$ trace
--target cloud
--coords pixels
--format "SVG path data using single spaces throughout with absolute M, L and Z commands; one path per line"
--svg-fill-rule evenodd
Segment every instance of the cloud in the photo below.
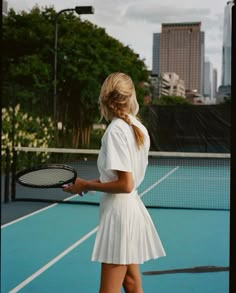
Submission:
M 141 26 L 146 26 L 151 34 L 155 32 L 161 32 L 161 24 L 170 22 L 201 22 L 202 25 L 201 30 L 205 32 L 205 51 L 206 55 L 210 56 L 210 60 L 214 62 L 216 67 L 220 70 L 220 62 L 222 51 L 222 37 L 223 15 L 223 11 L 213 13 L 210 7 L 195 7 L 192 4 L 192 7 L 180 5 L 160 5 L 156 3 L 152 3 L 146 6 L 145 2 L 139 3 L 132 4 L 127 7 L 123 17 L 127 23 L 131 23 L 135 24 L 138 32 L 143 30 Z M 144 46 L 143 47 L 139 41 L 139 47 L 146 56 L 150 56 Z M 149 53 L 151 50 L 152 41 L 148 40 Z M 149 65 L 151 64 L 151 59 L 149 59 Z
M 26 0 L 20 0 L 22 1 L 16 0 L 8 0 L 8 9 L 10 8 L 14 8 L 15 11 L 20 12 L 21 10 L 25 10 L 26 11 L 30 10 L 31 6 L 31 5 L 28 4 Z
M 221 63 L 223 31 L 223 17 L 225 2 L 210 0 L 165 0 L 161 2 L 156 0 L 118 0 L 114 1 L 110 0 L 69 0 L 65 2 L 65 0 L 8 0 L 9 7 L 13 7 L 18 11 L 22 9 L 27 11 L 37 4 L 39 7 L 52 6 L 58 11 L 66 7 L 85 6 L 90 5 L 94 7 L 95 11 L 95 15 L 83 15 L 81 19 L 87 19 L 100 27 L 103 27 L 109 35 L 117 39 L 130 47 L 145 60 L 149 68 L 151 68 L 152 58 L 152 41 L 153 33 L 161 32 L 161 24 L 169 22 L 202 22 L 201 30 L 205 32 L 205 50 L 206 54 L 214 64 L 220 71 Z
M 161 6 L 157 4 L 147 5 L 143 4 L 135 5 L 130 5 L 127 9 L 125 14 L 126 18 L 135 21 L 145 21 L 148 23 L 152 23 L 156 24 L 166 22 L 170 22 L 195 21 L 195 20 L 199 21 L 203 17 L 207 17 L 210 13 L 209 8 L 197 8 L 199 9 L 190 8 L 176 7 L 172 5 Z

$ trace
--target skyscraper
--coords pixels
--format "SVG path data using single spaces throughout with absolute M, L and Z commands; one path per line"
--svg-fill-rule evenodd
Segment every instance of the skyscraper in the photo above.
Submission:
M 162 30 L 159 36 L 153 37 L 153 41 L 156 42 L 153 46 L 153 69 L 160 74 L 167 72 L 174 72 L 179 75 L 180 79 L 184 80 L 186 91 L 194 91 L 200 94 L 204 93 L 203 92 L 204 62 L 204 32 L 201 31 L 201 22 L 191 22 L 189 23 L 168 23 L 162 24 Z M 158 54 L 159 51 L 159 58 L 154 54 Z M 154 61 L 158 60 L 159 64 Z M 159 48 L 157 47 L 159 42 Z M 159 65 L 157 69 L 157 65 Z
M 212 98 L 213 96 L 213 69 L 212 65 L 210 61 L 206 61 L 204 64 L 204 90 L 203 95 L 206 97 Z
M 217 70 L 215 67 L 213 70 L 213 98 L 216 98 L 217 96 L 217 83 L 218 75 Z
M 222 86 L 227 86 L 231 85 L 231 31 L 232 15 L 232 11 L 233 1 L 228 1 L 225 7 L 224 14 L 223 38 L 222 62 Z
M 8 4 L 7 1 L 3 0 L 2 5 L 2 13 L 3 15 L 7 15 L 8 8 Z
M 153 44 L 152 57 L 153 55 L 152 62 L 152 74 L 157 75 L 161 74 L 160 73 L 160 35 L 162 34 L 158 33 L 154 33 L 153 36 Z

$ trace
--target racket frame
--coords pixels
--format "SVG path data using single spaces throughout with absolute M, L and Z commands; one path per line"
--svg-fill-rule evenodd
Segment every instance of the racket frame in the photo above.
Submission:
M 62 188 L 63 185 L 72 184 L 74 183 L 77 177 L 77 171 L 73 168 L 68 165 L 62 164 L 48 164 L 44 165 L 40 165 L 35 167 L 31 167 L 23 170 L 16 173 L 16 175 L 15 179 L 17 183 L 24 186 L 34 188 Z M 20 178 L 21 177 L 31 172 L 39 171 L 40 170 L 44 170 L 51 169 L 58 169 L 70 171 L 73 175 L 71 178 L 71 179 L 55 184 L 47 185 L 39 185 L 26 183 L 21 181 Z

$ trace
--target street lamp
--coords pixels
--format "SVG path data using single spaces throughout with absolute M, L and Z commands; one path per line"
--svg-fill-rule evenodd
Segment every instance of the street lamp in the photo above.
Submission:
M 54 100 L 53 102 L 54 106 L 53 110 L 54 118 L 54 122 L 56 122 L 57 102 L 57 59 L 58 39 L 58 19 L 59 17 L 63 12 L 74 11 L 78 14 L 80 15 L 83 14 L 94 14 L 94 8 L 91 6 L 75 6 L 77 7 L 73 8 L 64 9 L 60 11 L 56 14 L 55 21 L 55 26 L 54 45 L 54 92 L 53 96 Z

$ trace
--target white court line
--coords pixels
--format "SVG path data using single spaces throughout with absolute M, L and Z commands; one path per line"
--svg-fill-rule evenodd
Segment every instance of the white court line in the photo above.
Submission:
M 29 214 L 25 216 L 19 218 L 13 221 L 8 223 L 1 226 L 1 230 L 2 229 L 18 222 L 32 216 L 36 214 L 44 211 L 57 205 L 59 204 L 57 203 L 51 205 L 36 211 Z M 158 184 L 165 179 L 179 168 L 178 166 L 177 166 L 164 176 L 161 178 L 147 189 L 142 193 L 140 194 L 140 198 L 141 197 L 146 193 L 156 186 Z M 74 195 L 66 199 L 65 201 L 69 200 L 73 198 L 78 195 Z
M 76 242 L 57 256 L 48 263 L 26 279 L 10 291 L 7 293 L 16 293 L 44 272 L 53 265 L 70 252 L 79 245 L 86 240 L 91 236 L 98 230 L 98 226 L 92 230 L 83 237 Z M 140 198 L 141 197 L 169 176 L 179 168 L 178 166 L 177 166 L 153 184 L 143 192 L 140 194 Z
M 34 215 L 42 212 L 59 204 L 57 203 L 55 203 L 43 208 L 31 213 L 19 218 L 8 223 L 1 226 L 1 230 L 2 229 L 16 223 L 25 219 Z M 74 195 L 70 197 L 63 201 L 67 201 L 77 196 L 78 195 Z
M 179 166 L 176 167 L 169 172 L 153 184 L 143 192 L 140 194 L 140 198 L 141 197 L 156 186 L 157 185 L 169 176 L 179 168 Z
M 57 262 L 71 251 L 83 242 L 93 234 L 97 231 L 98 227 L 98 226 L 95 228 L 87 234 L 82 238 L 69 247 L 61 253 L 58 255 L 44 266 L 37 271 L 13 289 L 8 293 L 16 293 L 32 281 Z

